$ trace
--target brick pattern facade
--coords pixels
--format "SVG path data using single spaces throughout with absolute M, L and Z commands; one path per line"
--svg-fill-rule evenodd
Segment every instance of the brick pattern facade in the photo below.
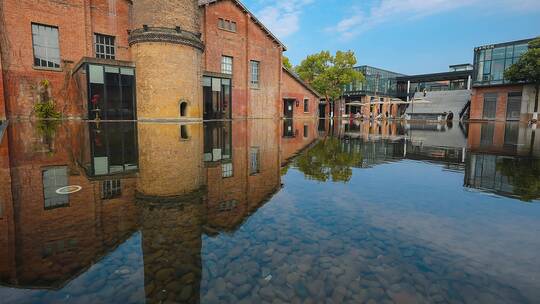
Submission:
M 250 117 L 255 118 L 274 118 L 279 116 L 280 85 L 283 47 L 272 39 L 268 35 L 259 25 L 255 23 L 251 16 L 247 13 L 232 0 L 226 0 L 216 2 L 202 7 L 203 25 L 203 39 L 206 46 L 203 62 L 203 69 L 208 72 L 221 73 L 221 64 L 222 56 L 228 56 L 233 58 L 232 86 L 232 118 Z M 260 84 L 256 89 L 251 85 L 250 64 L 251 60 L 260 62 Z M 218 22 L 219 18 L 236 22 L 236 32 L 226 30 L 218 28 Z
M 83 56 L 94 57 L 94 33 L 116 36 L 116 59 L 123 60 L 130 60 L 130 51 L 127 43 L 129 24 L 129 17 L 130 3 L 125 0 L 112 0 L 41 1 L 37 3 L 31 0 L 7 0 L 0 3 L 2 11 L 0 33 L 2 65 L 5 88 L 5 107 L 11 118 L 28 118 L 32 116 L 36 96 L 34 88 L 41 80 L 46 79 L 50 81 L 52 89 L 52 95 L 55 99 L 57 110 L 61 111 L 66 117 L 80 117 L 84 115 L 83 106 L 77 95 L 78 90 L 71 76 L 72 68 Z M 36 23 L 58 27 L 61 64 L 60 69 L 44 69 L 34 67 L 31 23 Z
M 285 99 L 293 99 L 295 100 L 293 112 L 293 118 L 309 118 L 314 119 L 318 117 L 320 97 L 312 91 L 312 89 L 307 88 L 305 84 L 295 77 L 290 72 L 283 68 L 282 85 L 282 93 L 281 118 L 284 114 L 283 109 L 283 103 Z M 308 108 L 305 112 L 304 105 L 304 101 L 308 100 Z
M 36 97 L 35 86 L 45 78 L 50 81 L 57 109 L 66 117 L 86 117 L 87 106 L 81 95 L 82 90 L 71 75 L 76 64 L 84 57 L 94 57 L 94 33 L 115 36 L 116 60 L 134 61 L 136 65 L 138 119 L 175 119 L 180 117 L 180 101 L 188 101 L 187 118 L 202 118 L 202 106 L 201 77 L 204 72 L 221 73 L 221 56 L 233 56 L 232 95 L 232 118 L 276 118 L 282 116 L 282 55 L 285 47 L 238 2 L 231 0 L 213 1 L 201 6 L 197 0 L 172 1 L 144 0 L 139 1 L 111 0 L 40 1 L 20 0 L 7 0 L 0 3 L 1 13 L 0 39 L 2 43 L 0 61 L 0 118 L 7 116 L 14 118 L 32 118 Z M 45 69 L 34 67 L 31 23 L 58 27 L 61 67 L 56 69 Z M 152 27 L 162 27 L 174 30 L 176 26 L 195 35 L 201 32 L 204 45 L 204 53 L 189 46 L 155 42 L 128 44 L 129 31 L 141 29 L 145 25 Z M 250 64 L 251 60 L 260 62 L 259 87 L 251 86 Z M 217 28 L 219 18 L 236 21 L 236 32 Z M 301 91 L 288 93 L 302 94 L 305 90 L 300 87 Z
M 487 120 L 483 117 L 484 103 L 484 95 L 490 93 L 498 93 L 497 101 L 496 110 L 496 115 L 494 120 L 499 121 L 506 121 L 508 93 L 523 92 L 523 85 L 513 85 L 511 86 L 501 86 L 483 87 L 479 87 L 473 88 L 472 98 L 471 99 L 470 120 Z M 527 119 L 523 116 L 528 116 L 523 114 L 521 120 Z

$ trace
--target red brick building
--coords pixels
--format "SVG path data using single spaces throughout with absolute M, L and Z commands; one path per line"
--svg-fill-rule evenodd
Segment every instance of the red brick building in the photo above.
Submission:
M 175 119 L 272 118 L 280 117 L 283 113 L 282 89 L 283 83 L 282 54 L 287 48 L 238 0 L 184 0 L 173 5 L 163 0 L 148 0 L 133 2 L 129 0 L 93 0 L 53 1 L 7 0 L 1 2 L 0 54 L 0 118 L 34 118 L 34 106 L 38 100 L 37 87 L 41 81 L 48 79 L 57 110 L 66 118 L 139 119 Z
M 282 86 L 283 110 L 283 117 L 291 119 L 292 118 L 317 118 L 318 116 L 321 97 L 320 94 L 304 82 L 293 72 L 284 67 L 283 70 Z M 323 106 L 328 107 L 325 103 Z
M 491 45 L 487 45 L 475 48 L 474 60 L 473 89 L 471 101 L 470 116 L 470 120 L 475 121 L 522 121 L 527 122 L 533 117 L 533 113 L 538 112 L 535 108 L 535 98 L 533 85 L 514 83 L 504 78 L 504 71 L 519 60 L 519 59 L 528 49 L 528 42 L 533 39 L 521 40 Z

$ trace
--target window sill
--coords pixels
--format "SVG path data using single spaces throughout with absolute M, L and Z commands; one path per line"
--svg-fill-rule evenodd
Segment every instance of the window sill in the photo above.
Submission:
M 237 33 L 237 31 L 235 31 L 219 27 L 218 28 L 218 29 L 223 31 L 233 33 Z
M 34 70 L 45 71 L 59 72 L 63 72 L 63 69 L 61 68 L 53 68 L 45 67 L 33 66 L 33 68 Z
M 253 84 L 250 88 L 253 90 L 260 90 L 261 89 L 260 86 L 253 86 Z

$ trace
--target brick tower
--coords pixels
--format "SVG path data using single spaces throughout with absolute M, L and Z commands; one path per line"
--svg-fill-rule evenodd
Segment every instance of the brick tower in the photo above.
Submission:
M 137 111 L 138 119 L 179 119 L 202 120 L 202 89 L 201 85 L 202 69 L 202 53 L 204 49 L 204 45 L 201 40 L 200 27 L 200 14 L 197 0 L 138 0 L 133 2 L 133 28 L 130 32 L 129 43 L 131 47 L 133 60 L 137 69 L 136 89 L 137 95 Z

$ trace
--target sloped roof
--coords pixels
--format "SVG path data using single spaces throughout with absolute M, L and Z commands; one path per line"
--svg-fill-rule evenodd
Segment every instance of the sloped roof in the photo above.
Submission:
M 253 13 L 242 3 L 238 0 L 229 0 L 231 1 L 235 4 L 247 14 L 251 17 L 251 20 L 261 28 L 272 40 L 283 48 L 283 51 L 286 51 L 286 46 L 273 34 L 271 32 L 261 21 L 257 19 Z M 209 5 L 215 3 L 216 3 L 223 0 L 198 0 L 199 7 L 200 6 Z
M 320 98 L 323 96 L 301 79 L 297 74 L 292 71 L 291 71 L 284 66 L 281 68 L 286 72 L 298 82 L 303 86 L 314 94 L 319 98 Z

